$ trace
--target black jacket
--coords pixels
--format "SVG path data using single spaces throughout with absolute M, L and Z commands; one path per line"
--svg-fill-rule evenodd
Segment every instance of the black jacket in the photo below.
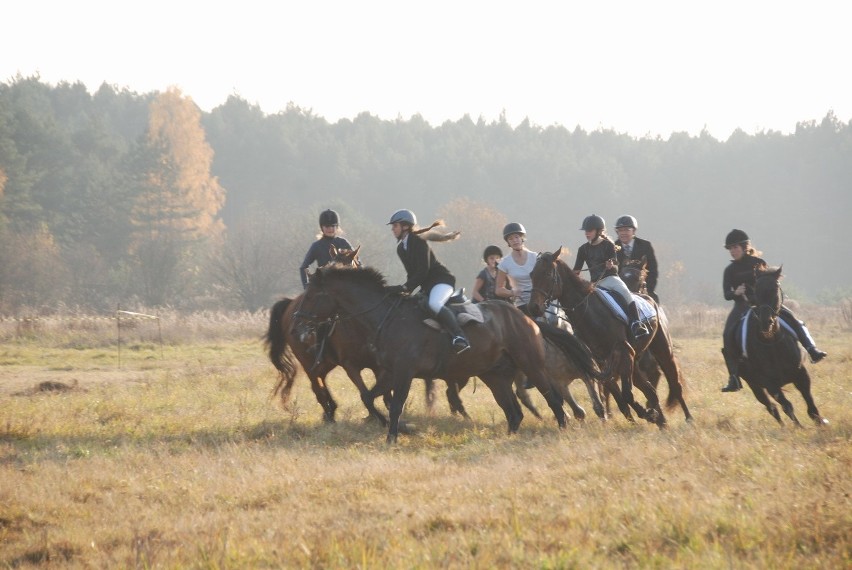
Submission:
M 323 236 L 311 245 L 299 269 L 301 279 L 303 287 L 307 287 L 308 281 L 307 270 L 313 262 L 317 262 L 317 267 L 321 267 L 327 264 L 331 261 L 330 246 L 333 245 L 338 249 L 353 249 L 350 243 L 344 238 L 337 236 L 330 238 Z
M 595 282 L 607 276 L 617 275 L 617 268 L 614 267 L 610 269 L 606 269 L 606 261 L 612 259 L 616 259 L 615 245 L 608 238 L 604 238 L 599 244 L 593 245 L 588 242 L 582 244 L 579 248 L 573 269 L 577 271 L 581 270 L 585 262 L 588 267 L 590 276 L 590 281 Z
M 615 242 L 618 247 L 617 258 L 620 267 L 628 260 L 640 260 L 644 255 L 647 263 L 646 288 L 648 293 L 654 296 L 655 291 L 658 280 L 658 264 L 652 244 L 647 240 L 638 237 L 634 237 L 631 254 L 629 258 L 624 251 L 623 246 L 619 239 Z
M 405 268 L 407 275 L 407 279 L 404 286 L 408 291 L 412 291 L 419 286 L 424 293 L 428 294 L 432 287 L 440 282 L 455 286 L 455 278 L 444 265 L 437 260 L 428 243 L 417 235 L 409 233 L 407 240 L 407 248 L 403 248 L 403 241 L 397 245 L 397 253 Z
M 734 291 L 740 284 L 746 284 L 746 295 L 749 299 L 753 299 L 753 290 L 756 279 L 753 271 L 756 266 L 766 265 L 765 261 L 760 258 L 746 254 L 739 261 L 732 261 L 725 269 L 723 275 L 723 291 L 725 300 L 733 300 L 737 303 L 745 303 L 748 301 L 740 296 L 734 295 Z

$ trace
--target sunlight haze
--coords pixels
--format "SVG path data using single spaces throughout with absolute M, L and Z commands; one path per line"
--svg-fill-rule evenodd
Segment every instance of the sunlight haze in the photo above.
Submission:
M 467 116 L 497 121 L 502 112 L 513 126 L 528 117 L 533 124 L 615 130 L 637 136 L 668 136 L 675 131 L 698 135 L 704 129 L 723 141 L 735 130 L 793 132 L 797 122 L 819 120 L 832 110 L 844 123 L 852 118 L 852 84 L 845 59 L 852 49 L 843 2 L 818 1 L 809 3 L 741 2 L 449 2 L 241 2 L 224 5 L 196 2 L 35 1 L 4 6 L 5 29 L 0 38 L 0 75 L 4 81 L 36 74 L 49 83 L 82 81 L 92 93 L 104 82 L 140 93 L 163 90 L 174 84 L 207 112 L 235 94 L 273 114 L 293 103 L 333 122 L 365 112 L 387 119 L 421 116 L 433 125 Z

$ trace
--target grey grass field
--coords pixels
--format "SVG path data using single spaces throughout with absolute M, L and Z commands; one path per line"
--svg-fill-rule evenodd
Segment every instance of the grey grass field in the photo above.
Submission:
M 0 347 L 0 568 L 515 568 L 849 568 L 852 564 L 851 331 L 827 320 L 816 330 L 830 358 L 811 368 L 816 405 L 831 424 L 821 429 L 808 420 L 802 399 L 790 385 L 786 390 L 804 427 L 777 424 L 748 391 L 720 394 L 725 375 L 716 330 L 677 329 L 676 348 L 687 382 L 686 397 L 696 421 L 687 424 L 679 410 L 668 411 L 670 427 L 664 431 L 646 423 L 631 424 L 618 414 L 605 423 L 594 417 L 585 391 L 572 384 L 572 392 L 590 416 L 560 431 L 540 395 L 534 395 L 545 419 L 526 414 L 518 435 L 507 436 L 504 416 L 481 381 L 461 392 L 472 421 L 451 417 L 442 392 L 433 411 L 427 411 L 421 381 L 416 381 L 404 416 L 414 431 L 387 447 L 383 427 L 367 421 L 356 390 L 339 369 L 327 382 L 340 405 L 336 424 L 325 424 L 305 376 L 298 376 L 292 403 L 285 409 L 269 396 L 277 378 L 262 345 L 263 315 L 237 321 L 175 322 L 157 335 L 141 326 L 126 334 L 119 368 L 109 329 L 42 330 L 26 335 L 6 334 Z

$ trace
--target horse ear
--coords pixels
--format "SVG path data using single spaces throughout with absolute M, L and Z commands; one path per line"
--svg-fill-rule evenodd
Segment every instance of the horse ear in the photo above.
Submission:
M 564 246 L 560 245 L 555 251 L 554 256 L 554 260 L 559 259 L 559 257 L 565 253 L 564 248 Z
M 329 246 L 329 254 L 332 259 L 336 257 L 338 253 L 338 251 L 335 245 L 333 244 Z
M 774 272 L 775 276 L 775 277 L 780 279 L 782 275 L 783 263 L 782 265 L 778 267 L 776 271 Z
M 361 244 L 359 244 L 353 251 L 353 257 L 357 257 L 358 254 L 361 248 Z

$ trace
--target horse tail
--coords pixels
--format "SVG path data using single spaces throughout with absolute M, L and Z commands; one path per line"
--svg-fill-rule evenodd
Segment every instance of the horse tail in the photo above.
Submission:
M 288 402 L 296 374 L 296 368 L 291 353 L 288 349 L 287 341 L 283 323 L 284 315 L 293 299 L 283 298 L 274 304 L 270 313 L 269 327 L 265 337 L 265 343 L 268 349 L 268 357 L 279 373 L 279 378 L 272 392 L 272 396 L 279 395 L 283 406 Z
M 537 324 L 541 330 L 545 339 L 557 347 L 565 354 L 567 358 L 577 366 L 578 370 L 589 377 L 600 380 L 604 378 L 595 362 L 587 345 L 581 341 L 574 335 L 547 323 L 537 321 Z

